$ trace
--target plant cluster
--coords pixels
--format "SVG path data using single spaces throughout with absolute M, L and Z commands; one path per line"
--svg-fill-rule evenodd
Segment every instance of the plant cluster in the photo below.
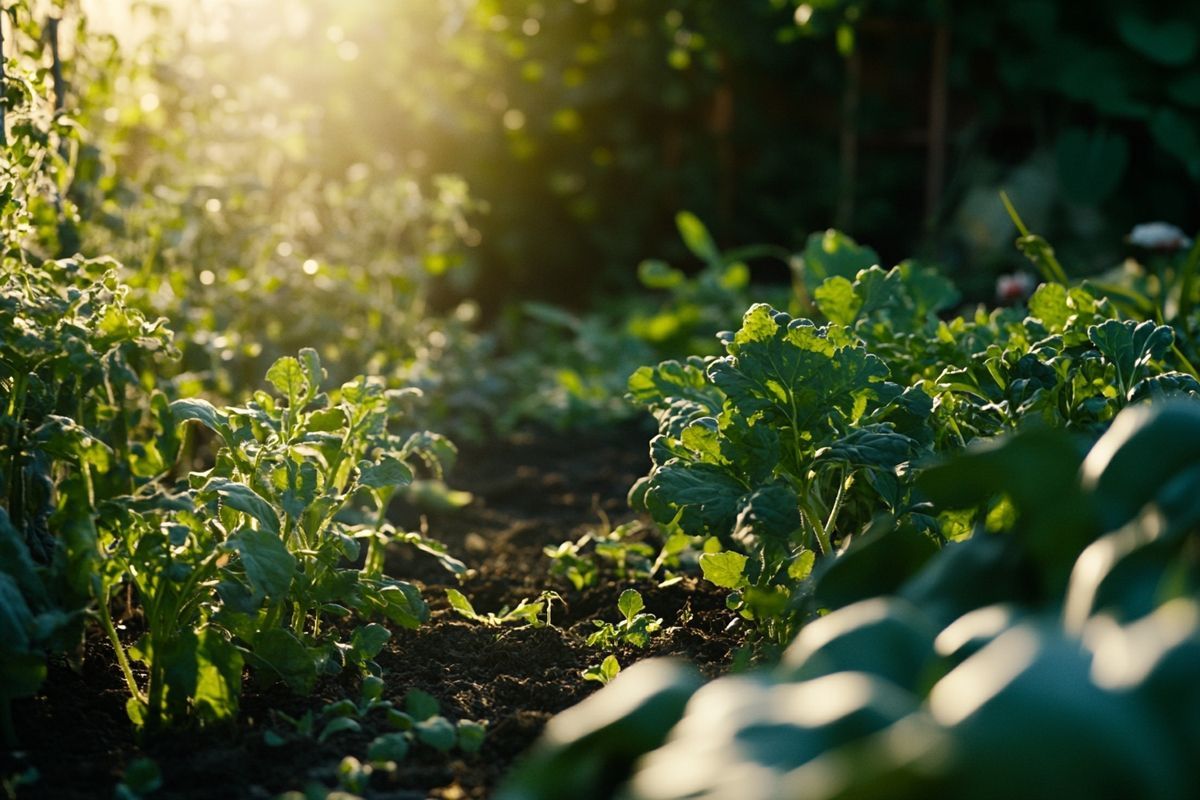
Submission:
M 356 378 L 330 394 L 324 390 L 325 371 L 313 349 L 278 359 L 266 374 L 274 392 L 258 391 L 243 404 L 220 408 L 200 398 L 170 399 L 174 387 L 157 378 L 178 357 L 166 319 L 149 317 L 137 307 L 120 263 L 108 257 L 62 256 L 79 232 L 78 204 L 71 198 L 86 164 L 86 140 L 66 112 L 54 24 L 40 28 L 25 9 L 16 12 L 21 56 L 5 63 L 6 109 L 0 266 L 0 665 L 0 718 L 6 743 L 14 740 L 8 704 L 38 691 L 49 657 L 74 657 L 89 629 L 98 628 L 112 645 L 129 691 L 128 714 L 138 728 L 229 719 L 236 713 L 246 665 L 258 679 L 280 679 L 299 692 L 311 690 L 319 676 L 347 667 L 377 674 L 374 658 L 392 634 L 376 619 L 415 628 L 429 613 L 415 586 L 382 575 L 385 546 L 394 540 L 413 544 L 455 571 L 466 569 L 420 533 L 398 533 L 385 520 L 389 502 L 418 473 L 438 480 L 453 462 L 455 447 L 437 433 L 404 431 L 396 422 L 410 391 L 388 390 L 380 379 Z M 199 423 L 205 433 L 187 434 L 189 422 Z M 202 462 L 212 468 L 187 472 Z
M 456 750 L 465 755 L 478 754 L 486 735 L 486 724 L 465 719 L 453 723 L 440 713 L 440 705 L 436 698 L 418 689 L 410 689 L 405 695 L 402 709 L 383 697 L 383 681 L 372 675 L 364 679 L 360 701 L 345 699 L 331 703 L 315 715 L 310 710 L 298 719 L 274 711 L 275 716 L 292 728 L 288 735 L 269 730 L 263 738 L 269 746 L 283 747 L 294 737 L 315 737 L 320 743 L 342 733 L 362 731 L 362 720 L 373 712 L 382 712 L 391 731 L 374 736 L 367 746 L 364 760 L 348 754 L 336 767 L 337 786 L 352 797 L 367 790 L 374 776 L 393 775 L 414 747 L 428 747 L 440 753 Z M 314 782 L 303 792 L 285 792 L 282 798 L 330 797 L 328 788 Z
M 938 509 L 967 511 L 975 535 L 914 558 L 904 522 L 887 526 L 817 575 L 814 592 L 828 613 L 804 627 L 772 671 L 720 678 L 705 686 L 690 670 L 670 662 L 647 661 L 625 671 L 605 690 L 551 722 L 535 754 L 500 793 L 505 798 L 837 797 L 1022 796 L 1185 797 L 1195 782 L 1194 692 L 1190 678 L 1200 653 L 1194 461 L 1200 433 L 1200 402 L 1183 399 L 1128 408 L 1089 450 L 1080 447 L 1081 435 L 1040 427 L 976 445 L 923 473 L 917 485 Z M 997 526 L 986 511 L 1000 496 L 1009 499 L 1013 515 Z
M 966 533 L 962 518 L 932 515 L 914 480 L 926 460 L 1031 423 L 1098 435 L 1129 402 L 1176 393 L 1200 393 L 1194 367 L 1176 343 L 1187 327 L 1159 324 L 1163 316 L 1121 318 L 1139 306 L 1121 299 L 1140 296 L 1132 291 L 1070 284 L 1045 241 L 1027 233 L 1021 245 L 1053 279 L 1035 290 L 1026 307 L 946 317 L 958 296 L 952 285 L 931 269 L 907 261 L 887 271 L 869 263 L 878 256 L 839 232 L 812 236 L 796 267 L 797 305 L 820 317 L 820 323 L 757 303 L 746 312 L 739 330 L 719 335 L 726 355 L 673 360 L 637 370 L 629 380 L 630 398 L 651 410 L 660 428 L 650 447 L 654 467 L 630 492 L 630 504 L 649 513 L 668 533 L 715 538 L 724 552 L 706 552 L 699 560 L 707 578 L 741 594 L 731 601 L 779 643 L 794 633 L 796 598 L 818 555 L 830 555 L 881 516 L 899 520 L 935 544 Z

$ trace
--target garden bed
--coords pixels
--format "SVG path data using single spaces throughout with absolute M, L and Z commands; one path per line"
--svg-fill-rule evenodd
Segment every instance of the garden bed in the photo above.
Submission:
M 623 666 L 650 655 L 682 655 L 712 676 L 725 670 L 739 641 L 720 589 L 689 578 L 665 590 L 649 582 L 631 584 L 602 573 L 598 584 L 579 591 L 547 572 L 550 562 L 542 550 L 610 522 L 614 525 L 632 518 L 624 498 L 630 484 L 648 468 L 645 428 L 629 425 L 586 436 L 528 433 L 464 449 L 450 482 L 476 496 L 467 508 L 429 515 L 429 532 L 476 573 L 461 584 L 428 556 L 398 549 L 388 554 L 388 573 L 419 582 L 432 609 L 432 619 L 416 631 L 397 630 L 377 661 L 384 670 L 385 696 L 400 704 L 408 689 L 422 689 L 438 699 L 445 717 L 486 721 L 489 732 L 478 755 L 444 754 L 417 745 L 391 775 L 377 773 L 367 796 L 394 798 L 486 798 L 552 715 L 574 704 L 600 686 L 580 676 L 607 653 L 584 643 L 595 619 L 617 620 L 617 597 L 631 585 L 641 591 L 648 611 L 664 620 L 645 651 L 624 646 L 615 653 Z M 79 670 L 55 662 L 40 694 L 15 704 L 16 727 L 22 734 L 20 758 L 41 774 L 37 782 L 20 790 L 19 797 L 74 798 L 109 797 L 129 762 L 143 755 L 152 758 L 162 771 L 163 785 L 154 798 L 265 798 L 315 782 L 335 787 L 337 766 L 345 755 L 363 758 L 369 740 L 390 729 L 382 713 L 367 714 L 358 730 L 332 736 L 326 741 L 290 734 L 283 745 L 269 746 L 263 735 L 270 730 L 285 732 L 272 708 L 294 717 L 338 699 L 358 696 L 357 677 L 324 680 L 312 697 L 298 697 L 283 687 L 247 683 L 236 726 L 199 731 L 182 731 L 138 743 L 125 713 L 126 691 L 110 647 L 101 635 L 89 640 Z M 481 613 L 500 610 L 553 588 L 566 603 L 553 605 L 552 627 L 488 627 L 462 618 L 446 603 L 444 587 L 459 587 Z M 419 522 L 415 514 L 401 521 L 408 527 Z

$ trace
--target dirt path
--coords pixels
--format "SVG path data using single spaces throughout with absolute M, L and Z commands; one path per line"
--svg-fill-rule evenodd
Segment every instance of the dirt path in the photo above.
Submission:
M 616 599 L 630 585 L 642 592 L 648 610 L 664 620 L 664 628 L 643 652 L 625 646 L 616 653 L 623 666 L 648 655 L 680 655 L 714 675 L 726 667 L 737 641 L 724 630 L 730 618 L 722 592 L 689 579 L 663 590 L 651 583 L 616 582 L 603 573 L 598 584 L 578 592 L 564 580 L 551 577 L 543 547 L 574 538 L 609 521 L 614 525 L 633 518 L 624 501 L 628 486 L 647 469 L 647 431 L 633 425 L 586 436 L 526 435 L 464 450 L 450 482 L 476 495 L 470 507 L 428 515 L 429 532 L 476 572 L 461 584 L 427 556 L 399 550 L 389 554 L 388 573 L 418 581 L 433 610 L 433 619 L 417 631 L 398 631 L 377 660 L 385 671 L 386 697 L 399 702 L 410 688 L 421 688 L 439 699 L 445 717 L 486 720 L 489 731 L 482 751 L 474 756 L 445 755 L 416 746 L 393 775 L 376 775 L 366 796 L 395 799 L 487 797 L 513 761 L 536 738 L 548 718 L 599 688 L 579 675 L 607 654 L 583 643 L 594 619 L 617 620 Z M 106 642 L 90 642 L 80 672 L 55 664 L 42 696 L 17 704 L 17 723 L 24 736 L 24 763 L 35 765 L 42 777 L 17 797 L 76 798 L 109 797 L 125 763 L 143 753 L 157 760 L 165 783 L 155 798 L 265 798 L 315 782 L 334 787 L 337 764 L 345 754 L 363 758 L 371 738 L 390 729 L 379 713 L 364 718 L 361 731 L 340 734 L 321 744 L 310 738 L 292 738 L 282 747 L 267 746 L 262 733 L 275 727 L 271 708 L 296 716 L 327 701 L 357 694 L 357 679 L 348 675 L 323 683 L 313 697 L 299 698 L 280 687 L 246 686 L 239 722 L 233 729 L 166 735 L 141 747 L 133 740 L 124 712 L 125 692 Z M 554 607 L 553 628 L 490 628 L 463 619 L 450 609 L 443 590 L 450 585 L 462 590 L 480 612 L 497 611 L 550 588 L 560 593 L 567 605 Z M 402 523 L 417 523 L 415 512 Z

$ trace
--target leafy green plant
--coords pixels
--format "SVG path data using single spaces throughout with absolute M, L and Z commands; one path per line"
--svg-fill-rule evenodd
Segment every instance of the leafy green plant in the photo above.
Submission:
M 1189 361 L 1178 351 L 1176 330 L 1153 319 L 1122 318 L 1119 306 L 1088 282 L 1073 286 L 1059 281 L 1065 274 L 1045 243 L 1028 233 L 1020 245 L 1046 261 L 1050 281 L 1037 288 L 1025 307 L 945 317 L 958 295 L 953 286 L 932 270 L 908 261 L 888 270 L 866 265 L 876 255 L 834 230 L 812 237 L 796 269 L 800 303 L 828 321 L 822 326 L 757 304 L 746 313 L 740 330 L 722 335 L 727 356 L 673 361 L 639 369 L 629 380 L 630 397 L 649 408 L 659 423 L 659 435 L 651 443 L 653 470 L 630 490 L 630 504 L 651 514 L 667 536 L 711 537 L 720 544 L 698 559 L 705 578 L 733 591 L 728 604 L 776 641 L 787 641 L 816 559 L 880 538 L 872 520 L 884 514 L 900 522 L 914 557 L 923 558 L 923 545 L 963 535 L 963 522 L 952 515 L 929 516 L 911 482 L 924 459 L 1037 422 L 1097 436 L 1124 407 L 1143 398 L 1200 391 Z M 1003 500 L 989 510 L 999 519 L 1007 512 Z
M 69 256 L 78 244 L 77 207 L 68 193 L 75 165 L 63 155 L 80 146 L 80 133 L 54 106 L 63 100 L 53 72 L 41 66 L 46 32 L 31 8 L 11 9 L 7 58 L 0 81 L 5 107 L 0 164 L 0 427 L 0 618 L 5 630 L 0 655 L 4 689 L 0 689 L 0 732 L 8 743 L 14 741 L 8 701 L 35 693 L 45 674 L 45 654 L 72 651 L 81 640 L 91 602 L 108 598 L 95 595 L 94 575 L 104 570 L 99 562 L 97 516 L 106 504 L 128 504 L 131 492 L 153 492 L 149 484 L 169 467 L 174 454 L 160 450 L 154 434 L 167 399 L 147 389 L 148 375 L 175 354 L 165 320 L 149 318 L 133 306 L 114 259 Z
M 628 581 L 657 579 L 661 576 L 660 585 L 667 585 L 678 580 L 683 557 L 692 552 L 695 539 L 681 534 L 670 535 L 657 547 L 643 535 L 648 532 L 644 523 L 636 520 L 612 527 L 606 515 L 601 512 L 602 522 L 600 527 L 589 530 L 577 539 L 545 547 L 542 552 L 551 560 L 550 575 L 566 578 L 577 591 L 595 584 L 601 572 L 611 573 L 617 580 Z
M 423 541 L 412 534 L 390 536 L 384 523 L 388 506 L 396 490 L 412 481 L 414 463 L 421 462 L 439 476 L 456 452 L 447 440 L 422 432 L 402 439 L 387 430 L 397 393 L 385 390 L 380 381 L 363 378 L 343 385 L 336 401 L 319 391 L 323 373 L 315 351 L 305 349 L 298 358 L 282 357 L 267 374 L 278 396 L 259 392 L 250 404 L 220 410 L 201 400 L 179 400 L 171 406 L 176 423 L 196 421 L 220 437 L 214 467 L 189 479 L 224 547 L 241 557 L 223 568 L 217 589 L 223 601 L 219 622 L 248 646 L 252 663 L 274 672 L 296 689 L 308 689 L 321 669 L 347 663 L 366 663 L 386 640 L 387 630 L 371 623 L 359 628 L 344 642 L 328 621 L 353 616 L 363 620 L 379 615 L 403 627 L 417 627 L 429 613 L 415 586 L 382 575 L 384 547 L 392 539 Z M 360 568 L 345 565 L 360 557 L 363 542 L 366 546 Z M 426 547 L 452 568 L 437 547 Z
M 804 627 L 772 671 L 722 677 L 697 690 L 696 677 L 668 663 L 645 661 L 551 724 L 529 759 L 498 794 L 506 800 L 566 797 L 663 799 L 735 792 L 744 797 L 997 797 L 997 786 L 1039 798 L 1082 792 L 1090 796 L 1184 797 L 1195 780 L 1192 675 L 1200 658 L 1200 576 L 1192 553 L 1197 531 L 1195 455 L 1200 444 L 1200 402 L 1181 400 L 1145 403 L 1123 411 L 1090 451 L 1077 435 L 1044 427 L 981 443 L 926 470 L 918 484 L 939 510 L 968 509 L 973 536 L 946 546 L 915 569 L 876 550 L 880 570 L 895 569 L 896 589 L 880 595 L 863 585 L 864 597 L 833 608 Z M 988 530 L 988 500 L 1008 496 L 1015 512 L 998 530 Z M 572 784 L 598 763 L 608 764 L 610 780 L 605 786 Z M 636 720 L 644 735 L 636 743 L 611 733 Z
M 629 380 L 631 398 L 648 406 L 658 418 L 660 433 L 652 443 L 653 470 L 631 490 L 630 501 L 663 525 L 686 534 L 716 537 L 725 547 L 748 546 L 755 558 L 746 562 L 747 578 L 764 600 L 778 593 L 772 587 L 789 582 L 803 566 L 806 550 L 832 554 L 835 541 L 869 521 L 879 505 L 897 515 L 910 510 L 906 465 L 927 450 L 932 437 L 928 422 L 933 402 L 923 390 L 887 382 L 888 367 L 842 325 L 819 326 L 759 304 L 747 311 L 740 331 L 722 336 L 728 356 L 641 368 Z
M 361 731 L 360 719 L 371 710 L 386 710 L 388 724 L 395 730 L 374 736 L 367 746 L 364 760 L 349 754 L 340 761 L 336 772 L 338 785 L 343 792 L 363 793 L 367 791 L 373 775 L 393 775 L 415 745 L 427 747 L 445 755 L 454 750 L 468 756 L 477 754 L 483 746 L 487 731 L 487 723 L 463 719 L 455 724 L 440 714 L 440 704 L 433 696 L 419 689 L 410 689 L 405 696 L 402 711 L 390 701 L 380 699 L 382 682 L 370 684 L 364 683 L 363 699 L 359 704 L 346 699 L 329 705 L 321 713 L 329 719 L 316 739 L 320 742 L 345 731 Z M 290 724 L 298 735 L 312 737 L 316 717 L 310 712 L 297 721 L 275 711 L 276 716 Z M 331 796 L 330 790 L 315 782 L 304 792 L 287 792 L 281 797 Z M 267 743 L 282 747 L 288 741 L 276 732 L 267 732 Z
M 163 781 L 161 772 L 157 764 L 149 758 L 139 758 L 133 760 L 126 766 L 121 781 L 117 786 L 114 793 L 117 800 L 140 800 L 151 795 L 161 788 Z
M 643 648 L 649 643 L 651 636 L 662 627 L 662 619 L 642 611 L 645 607 L 641 593 L 634 589 L 625 589 L 618 599 L 617 607 L 623 618 L 615 624 L 599 620 L 593 622 L 598 629 L 586 638 L 589 646 L 611 649 L 622 644 Z
M 603 685 L 610 683 L 621 671 L 621 667 L 618 660 L 615 655 L 610 654 L 598 665 L 589 667 L 581 673 L 581 677 L 585 680 L 589 680 L 598 682 Z
M 462 617 L 489 627 L 500 627 L 506 624 L 515 624 L 521 626 L 539 627 L 551 625 L 552 606 L 556 602 L 563 603 L 562 597 L 557 593 L 549 590 L 543 591 L 536 600 L 523 599 L 513 608 L 504 607 L 498 612 L 478 613 L 467 597 L 461 592 L 452 588 L 446 588 L 446 595 L 452 609 Z

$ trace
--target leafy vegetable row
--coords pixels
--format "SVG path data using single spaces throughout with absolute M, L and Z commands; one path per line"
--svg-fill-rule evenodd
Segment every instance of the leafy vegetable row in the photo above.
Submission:
M 816 556 L 830 556 L 883 515 L 899 522 L 935 544 L 967 535 L 976 521 L 1001 519 L 1010 510 L 1001 498 L 977 515 L 934 509 L 913 481 L 931 458 L 1034 422 L 1095 436 L 1129 403 L 1170 394 L 1198 394 L 1200 384 L 1174 354 L 1174 329 L 1154 322 L 1120 319 L 1114 305 L 1086 286 L 1042 285 L 1029 300 L 1027 314 L 1015 308 L 944 320 L 937 316 L 955 300 L 954 289 L 934 272 L 906 262 L 886 272 L 874 265 L 852 276 L 829 275 L 812 293 L 824 325 L 758 304 L 747 310 L 739 330 L 719 336 L 726 354 L 640 368 L 629 380 L 630 397 L 653 412 L 660 431 L 651 443 L 652 470 L 631 489 L 630 501 L 671 532 L 717 539 L 724 550 L 700 557 L 707 578 L 740 594 L 733 601 L 770 639 L 788 641 L 807 606 L 802 595 Z M 857 246 L 838 234 L 831 244 L 842 249 Z M 847 253 L 839 269 L 853 268 L 853 253 Z
M 356 378 L 332 393 L 322 390 L 326 372 L 312 349 L 276 361 L 266 376 L 275 393 L 257 392 L 244 404 L 220 409 L 201 399 L 171 400 L 158 378 L 179 355 L 165 319 L 152 319 L 136 306 L 119 262 L 68 254 L 79 244 L 76 172 L 85 161 L 67 156 L 84 146 L 37 55 L 39 29 L 22 9 L 16 48 L 33 48 L 5 64 L 6 138 L 0 157 L 0 496 L 0 735 L 13 742 L 10 701 L 36 693 L 47 673 L 47 659 L 78 652 L 87 629 L 98 628 L 109 639 L 128 685 L 130 719 L 146 727 L 230 718 L 236 711 L 246 665 L 259 677 L 282 680 L 298 691 L 309 691 L 320 675 L 347 667 L 378 673 L 372 661 L 391 634 L 378 620 L 414 628 L 429 612 L 415 586 L 383 576 L 384 546 L 393 540 L 411 543 L 457 571 L 464 568 L 424 535 L 396 531 L 385 519 L 389 501 L 419 473 L 438 480 L 454 460 L 456 448 L 439 434 L 408 430 L 398 418 L 411 391 L 388 390 L 379 379 Z M 185 474 L 190 467 L 206 461 L 212 469 Z
M 609 687 L 553 720 L 531 757 L 499 794 L 506 800 L 542 798 L 871 798 L 1061 796 L 1179 798 L 1191 795 L 1196 779 L 1198 695 L 1192 678 L 1200 661 L 1200 575 L 1195 558 L 1200 512 L 1197 508 L 1200 401 L 1152 402 L 1124 411 L 1089 451 L 1076 433 L 1042 428 L 971 446 L 965 453 L 927 471 L 917 484 L 939 509 L 984 508 L 1001 495 L 1011 502 L 1013 517 L 991 532 L 981 516 L 972 537 L 914 556 L 904 524 L 890 526 L 852 547 L 813 581 L 829 613 L 804 627 L 774 670 L 726 677 L 704 685 L 691 670 L 668 660 L 643 662 L 622 672 Z M 866 579 L 891 573 L 882 594 Z

